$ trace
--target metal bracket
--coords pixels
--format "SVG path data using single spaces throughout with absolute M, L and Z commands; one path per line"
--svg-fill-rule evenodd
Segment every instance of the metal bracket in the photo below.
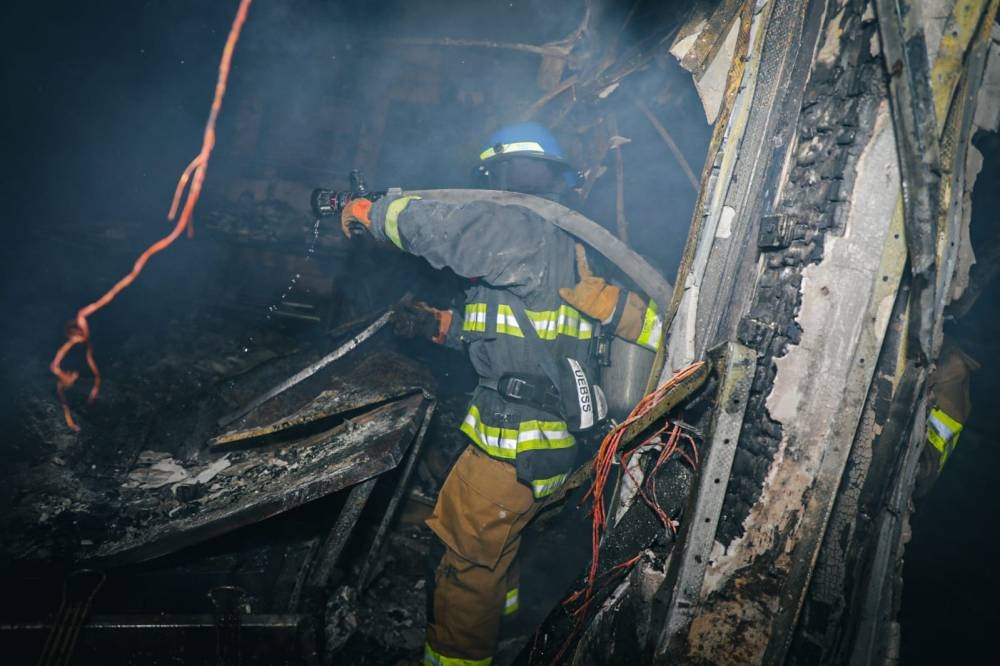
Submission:
M 668 576 L 667 581 L 675 580 L 663 630 L 659 637 L 656 652 L 658 657 L 665 655 L 692 620 L 699 604 L 702 587 L 722 508 L 756 366 L 756 351 L 737 343 L 729 342 L 710 351 L 714 366 L 719 372 L 720 380 L 708 451 L 700 470 L 694 511 L 682 529 L 684 533 L 678 540 L 684 545 L 679 558 L 675 558 L 676 566 L 675 577 Z
M 794 219 L 786 214 L 763 215 L 759 228 L 758 245 L 759 249 L 778 249 L 787 247 L 791 244 Z

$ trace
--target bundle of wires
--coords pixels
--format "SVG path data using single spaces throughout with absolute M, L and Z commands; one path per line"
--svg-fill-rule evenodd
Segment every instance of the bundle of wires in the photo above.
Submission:
M 666 398 L 670 391 L 704 367 L 704 362 L 698 362 L 681 369 L 639 402 L 627 417 L 606 435 L 602 442 L 594 461 L 593 483 L 582 501 L 592 498 L 592 557 L 585 587 L 563 601 L 564 606 L 579 604 L 573 612 L 576 624 L 553 661 L 558 663 L 583 626 L 598 587 L 604 589 L 617 578 L 614 574 L 626 572 L 642 558 L 639 554 L 612 567 L 599 576 L 598 571 L 601 540 L 608 524 L 605 489 L 617 459 L 635 484 L 639 495 L 650 507 L 667 530 L 675 534 L 678 525 L 659 504 L 656 498 L 656 476 L 661 467 L 674 456 L 678 456 L 695 469 L 699 463 L 698 450 L 692 437 L 682 431 L 681 426 L 668 420 L 634 446 L 622 451 L 623 439 L 631 426 L 652 411 Z M 631 458 L 639 452 L 658 448 L 659 454 L 642 483 L 635 479 L 629 465 Z

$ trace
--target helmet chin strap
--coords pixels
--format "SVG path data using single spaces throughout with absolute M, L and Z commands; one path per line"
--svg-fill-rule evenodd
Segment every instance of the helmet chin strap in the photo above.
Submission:
M 490 183 L 493 188 L 500 191 L 511 191 L 508 185 L 508 180 L 509 162 L 499 162 L 490 172 Z
M 515 157 L 511 159 L 497 160 L 488 171 L 490 187 L 495 190 L 516 192 L 538 196 L 561 203 L 565 189 L 562 174 L 557 172 L 551 163 L 524 157 Z

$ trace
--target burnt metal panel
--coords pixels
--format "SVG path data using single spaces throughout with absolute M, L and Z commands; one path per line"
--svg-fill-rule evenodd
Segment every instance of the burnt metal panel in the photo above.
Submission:
M 851 666 L 865 666 L 886 663 L 885 627 L 887 619 L 893 617 L 893 589 L 895 585 L 894 565 L 899 554 L 901 532 L 908 515 L 908 506 L 912 492 L 921 453 L 927 439 L 921 420 L 907 419 L 905 414 L 899 414 L 899 419 L 891 425 L 900 430 L 906 441 L 886 502 L 876 519 L 875 538 L 875 550 L 869 572 L 869 581 L 859 605 L 858 630 L 850 660 Z M 909 367 L 899 403 L 903 407 L 913 405 L 915 395 L 922 393 L 926 377 L 926 368 Z M 920 400 L 909 415 L 926 414 L 926 400 Z
M 282 461 L 280 465 L 270 465 L 269 473 L 255 479 L 253 492 L 247 492 L 244 485 L 235 486 L 199 506 L 193 506 L 180 517 L 165 517 L 119 539 L 103 543 L 91 559 L 105 566 L 147 560 L 205 540 L 284 512 L 318 498 L 347 488 L 383 473 L 399 464 L 418 430 L 428 398 L 421 392 L 378 408 L 344 424 L 275 449 L 246 451 L 234 455 L 236 464 L 241 463 L 240 455 Z M 283 462 L 285 456 L 294 462 Z
M 717 537 L 719 541 L 701 593 L 701 606 L 689 630 L 684 660 L 781 663 L 842 474 L 902 268 L 902 241 L 889 232 L 899 175 L 877 168 L 894 164 L 895 153 L 888 113 L 878 111 L 885 96 L 880 63 L 872 48 L 877 29 L 864 1 L 808 3 L 803 33 L 822 36 L 815 50 L 802 48 L 784 71 L 783 85 L 799 90 L 770 100 L 769 115 L 782 118 L 782 134 L 790 140 L 774 147 L 769 160 L 748 154 L 739 173 L 741 181 L 755 180 L 750 204 L 739 203 L 736 219 L 761 220 L 752 207 L 791 220 L 793 238 L 783 247 L 780 233 L 763 239 L 767 245 L 758 264 L 722 271 L 727 292 L 705 322 L 727 332 L 726 318 L 737 323 L 741 341 L 760 353 Z M 859 188 L 862 156 L 878 155 L 866 161 L 866 188 L 879 187 L 879 197 L 866 197 Z M 749 308 L 744 310 L 740 293 L 750 293 Z

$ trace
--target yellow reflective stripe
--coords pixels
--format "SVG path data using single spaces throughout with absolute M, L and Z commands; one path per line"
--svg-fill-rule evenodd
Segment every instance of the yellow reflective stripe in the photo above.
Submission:
M 506 593 L 504 612 L 505 616 L 511 615 L 515 613 L 519 610 L 519 588 L 515 587 Z
M 433 649 L 429 644 L 425 642 L 425 650 L 422 662 L 423 666 L 490 666 L 494 658 L 490 657 L 477 660 L 446 657 Z
M 536 480 L 532 481 L 532 487 L 533 493 L 536 498 L 541 498 L 552 494 L 562 486 L 568 476 L 568 472 L 546 479 Z
M 496 146 L 492 146 L 483 151 L 480 155 L 480 160 L 485 160 L 500 154 L 511 152 L 517 152 L 528 151 L 546 154 L 543 148 L 538 142 L 516 142 L 500 145 L 501 150 L 497 153 Z
M 645 313 L 643 327 L 636 341 L 638 344 L 654 350 L 659 348 L 662 338 L 662 332 L 663 324 L 662 319 L 659 315 L 657 306 L 655 302 L 650 300 Z
M 477 332 L 486 332 L 486 321 L 487 305 L 484 303 L 470 303 L 465 306 L 463 325 L 463 330 Z
M 411 200 L 422 198 L 418 196 L 404 196 L 393 201 L 388 205 L 385 220 L 384 230 L 387 237 L 392 243 L 400 249 L 404 249 L 402 243 L 399 233 L 398 226 L 398 217 L 407 206 Z
M 558 335 L 562 335 L 583 340 L 591 339 L 593 334 L 593 326 L 575 309 L 567 305 L 561 305 L 558 310 L 542 311 L 525 311 L 539 337 L 544 340 L 555 340 Z
M 517 452 L 533 450 L 552 449 L 560 449 L 572 447 L 575 443 L 575 439 L 568 431 L 564 423 L 559 424 L 562 428 L 556 429 L 538 429 L 530 428 L 530 422 L 523 422 L 517 434 Z
M 959 422 L 940 409 L 934 408 L 927 417 L 927 438 L 929 443 L 940 453 L 939 466 L 943 467 L 948 458 L 957 445 L 958 439 L 963 427 Z
M 499 304 L 497 314 L 497 321 L 496 330 L 498 334 L 505 334 L 520 338 L 524 337 L 513 311 L 509 305 Z
M 575 439 L 569 431 L 565 422 L 529 420 L 520 423 L 518 429 L 494 427 L 483 423 L 477 406 L 472 405 L 459 429 L 490 456 L 507 460 L 514 460 L 519 453 L 529 451 L 566 449 L 575 445 Z
M 518 445 L 517 430 L 489 426 L 482 423 L 478 408 L 473 404 L 459 429 L 464 433 L 476 444 L 491 456 L 498 458 L 512 460 L 516 458 Z

